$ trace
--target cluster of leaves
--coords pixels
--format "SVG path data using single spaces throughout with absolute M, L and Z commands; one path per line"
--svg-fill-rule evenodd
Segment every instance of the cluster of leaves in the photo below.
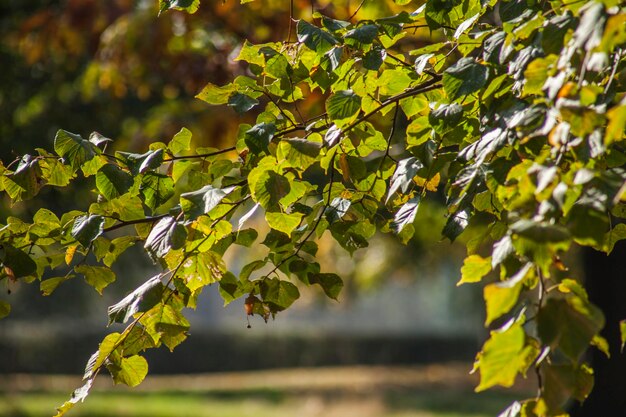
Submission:
M 89 178 L 97 198 L 87 210 L 66 212 L 60 217 L 42 208 L 29 223 L 11 216 L 0 230 L 1 258 L 5 279 L 35 282 L 48 270 L 67 269 L 66 275 L 40 281 L 42 293 L 48 294 L 65 281 L 79 274 L 99 292 L 116 279 L 110 265 L 129 247 L 139 242 L 162 271 L 108 310 L 111 323 L 128 323 L 124 331 L 108 335 L 87 365 L 85 383 L 59 411 L 59 416 L 86 397 L 95 377 L 106 366 L 115 381 L 135 386 L 146 376 L 147 365 L 140 352 L 163 345 L 172 349 L 185 339 L 189 325 L 181 311 L 195 307 L 197 296 L 206 286 L 216 282 L 226 303 L 245 296 L 247 312 L 268 318 L 289 307 L 300 295 L 295 280 L 304 285 L 318 285 L 331 299 L 338 296 L 343 284 L 339 276 L 319 270 L 315 239 L 327 232 L 350 253 L 365 246 L 377 230 L 396 234 L 404 243 L 412 238 L 420 201 L 444 190 L 449 217 L 442 234 L 452 240 L 464 233 L 468 251 L 459 284 L 488 281 L 484 288 L 486 324 L 494 329 L 475 360 L 481 378 L 477 390 L 512 385 L 518 376 L 534 368 L 540 385 L 537 397 L 512 404 L 503 416 L 562 416 L 568 399 L 584 400 L 593 386 L 593 371 L 581 358 L 591 344 L 609 354 L 606 341 L 598 335 L 604 324 L 603 314 L 589 302 L 583 285 L 571 278 L 559 257 L 576 243 L 608 252 L 626 235 L 624 199 L 626 153 L 622 147 L 626 122 L 626 8 L 616 1 L 539 3 L 528 1 L 431 0 L 415 11 L 358 22 L 338 20 L 318 13 L 296 24 L 296 43 L 244 44 L 236 60 L 246 63 L 250 71 L 224 86 L 208 85 L 196 96 L 209 104 L 230 106 L 238 113 L 256 112 L 255 125 L 240 124 L 234 148 L 190 150 L 190 132 L 183 128 L 168 144 L 155 142 L 146 153 L 105 152 L 109 140 L 94 132 L 89 139 L 61 130 L 55 138 L 54 155 L 42 149 L 0 169 L 0 188 L 16 202 L 34 197 L 42 186 L 67 187 L 75 177 Z M 243 226 L 259 210 L 270 228 L 263 241 L 268 255 L 243 267 L 237 276 L 229 271 L 221 258 L 231 245 L 252 246 L 259 233 Z M 159 8 L 195 11 L 199 1 L 161 0 Z M 415 30 L 431 30 L 434 43 L 412 49 Z M 314 107 L 304 98 L 319 96 L 326 111 L 305 115 Z M 99 264 L 86 265 L 89 253 Z M 5 316 L 11 308 L 2 303 L 0 311 Z

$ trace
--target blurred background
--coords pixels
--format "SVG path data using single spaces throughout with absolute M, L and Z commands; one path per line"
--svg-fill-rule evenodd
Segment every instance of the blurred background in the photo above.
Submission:
M 92 396 L 69 415 L 98 416 L 478 416 L 495 415 L 511 401 L 511 393 L 471 394 L 476 381 L 469 373 L 474 356 L 485 336 L 481 289 L 455 286 L 464 253 L 463 246 L 440 241 L 440 231 L 445 220 L 443 209 L 436 202 L 419 207 L 416 237 L 404 246 L 388 236 L 377 236 L 368 248 L 351 256 L 325 238 L 320 243 L 322 269 L 339 273 L 346 283 L 339 302 L 330 301 L 316 290 L 301 289 L 302 297 L 294 306 L 267 324 L 255 317 L 249 330 L 241 300 L 224 308 L 216 287 L 205 290 L 197 310 L 188 312 L 192 326 L 190 338 L 172 353 L 165 349 L 148 353 L 150 376 L 140 389 L 131 391 L 116 387 L 102 374 Z M 0 159 L 6 164 L 38 147 L 52 149 L 54 133 L 61 128 L 87 136 L 92 130 L 114 139 L 114 148 L 144 153 L 151 141 L 166 141 L 184 126 L 192 130 L 195 146 L 223 147 L 231 145 L 239 123 L 249 121 L 228 108 L 211 107 L 193 98 L 207 82 L 222 85 L 247 70 L 233 60 L 244 38 L 254 43 L 287 39 L 290 4 L 285 0 L 263 0 L 240 6 L 237 1 L 205 1 L 194 16 L 172 11 L 157 17 L 156 0 L 0 0 Z M 79 384 L 85 363 L 108 331 L 106 309 L 153 274 L 153 265 L 141 251 L 128 250 L 117 263 L 118 280 L 101 296 L 86 284 L 75 279 L 60 287 L 51 297 L 42 297 L 37 286 L 2 283 L 1 297 L 11 302 L 14 311 L 0 323 L 0 416 L 50 415 Z M 95 197 L 83 191 L 46 189 L 33 201 L 12 205 L 0 199 L 0 223 L 8 216 L 30 216 L 43 205 L 58 213 L 76 207 L 85 207 Z M 312 6 L 340 19 L 352 15 L 360 2 L 320 2 Z M 365 1 L 358 13 L 361 18 L 393 12 L 393 1 Z M 253 253 L 229 252 L 227 263 L 235 273 Z M 296 15 L 310 16 L 312 1 L 294 1 Z M 413 47 L 428 42 L 428 33 L 412 37 Z

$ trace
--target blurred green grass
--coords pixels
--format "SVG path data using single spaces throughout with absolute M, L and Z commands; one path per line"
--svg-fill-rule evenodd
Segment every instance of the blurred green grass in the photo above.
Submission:
M 197 393 L 192 394 L 165 392 L 157 393 L 95 392 L 83 403 L 76 406 L 68 415 L 72 417 L 269 417 L 312 417 L 316 416 L 369 417 L 484 417 L 498 415 L 515 397 L 501 393 L 481 394 L 440 390 L 412 392 L 408 390 L 401 391 L 362 393 L 338 392 L 322 394 L 294 394 L 268 390 L 259 392 Z M 35 393 L 3 394 L 0 400 L 0 417 L 36 417 L 52 415 L 55 408 L 67 399 L 65 394 L 39 392 Z
M 76 406 L 68 413 L 70 417 L 494 417 L 516 399 L 527 397 L 529 387 L 519 386 L 513 391 L 491 391 L 478 394 L 473 392 L 477 376 L 468 374 L 469 364 L 450 363 L 418 366 L 371 366 L 278 369 L 274 370 L 203 374 L 150 376 L 143 384 L 134 389 L 113 385 L 105 378 L 99 378 L 85 402 Z M 31 417 L 52 416 L 56 407 L 67 400 L 71 391 L 79 382 L 80 376 L 17 374 L 0 377 L 0 417 Z

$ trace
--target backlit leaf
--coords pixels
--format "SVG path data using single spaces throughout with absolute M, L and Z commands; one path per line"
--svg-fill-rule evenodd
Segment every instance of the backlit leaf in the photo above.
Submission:
M 2 319 L 9 315 L 11 310 L 11 308 L 10 304 L 2 300 L 0 300 L 0 319 Z
M 101 194 L 108 200 L 118 197 L 126 193 L 133 184 L 133 180 L 131 176 L 116 165 L 112 164 L 107 164 L 100 168 L 100 169 L 96 175 L 96 185 Z
M 181 10 L 190 13 L 195 13 L 198 9 L 200 5 L 200 0 L 159 0 L 159 12 L 161 13 L 169 9 L 177 10 Z
M 266 212 L 265 217 L 268 223 L 271 228 L 279 231 L 291 236 L 291 234 L 299 225 L 303 216 L 303 213 L 293 213 L 289 214 L 278 212 Z
M 344 125 L 355 119 L 355 118 L 359 111 L 361 106 L 361 97 L 356 94 L 351 90 L 341 90 L 343 91 L 338 91 L 327 99 L 326 104 L 326 109 L 330 119 L 337 123 Z
M 507 313 L 517 304 L 519 295 L 521 291 L 523 282 L 530 270 L 533 264 L 527 263 L 524 267 L 508 280 L 487 285 L 484 289 L 484 297 L 486 304 L 486 309 L 487 315 L 485 324 L 488 325 L 498 318 Z M 488 261 L 485 265 L 489 266 Z
M 517 374 L 524 371 L 527 365 L 527 356 L 530 352 L 525 347 L 525 334 L 520 322 L 499 330 L 492 331 L 489 338 L 478 355 L 475 366 L 480 372 L 480 384 L 476 387 L 476 391 L 479 392 L 494 386 L 499 385 L 506 387 L 510 387 L 514 384 Z
M 67 160 L 74 170 L 78 169 L 82 165 L 93 158 L 98 151 L 97 147 L 89 141 L 84 139 L 79 135 L 62 130 L 59 130 L 55 136 L 54 145 L 55 152 L 60 156 Z
M 491 270 L 491 257 L 484 258 L 479 255 L 469 255 L 464 261 L 464 263 L 461 269 L 461 278 L 457 285 L 460 285 L 466 283 L 473 283 L 480 282 L 484 276 L 488 274 Z
M 81 265 L 74 268 L 74 272 L 81 274 L 85 277 L 86 282 L 93 287 L 100 294 L 102 294 L 102 290 L 111 283 L 115 281 L 115 273 L 110 269 L 105 267 L 101 267 L 86 265 Z
M 144 379 L 148 371 L 148 363 L 144 358 L 138 355 L 121 358 L 119 363 L 112 364 L 107 366 L 112 375 L 113 379 L 116 383 L 122 383 L 130 387 L 134 387 L 140 384 Z

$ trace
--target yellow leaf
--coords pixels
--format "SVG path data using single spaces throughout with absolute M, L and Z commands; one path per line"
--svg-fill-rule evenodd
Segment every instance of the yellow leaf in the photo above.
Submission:
M 416 177 L 415 180 L 416 184 L 420 187 L 424 187 L 425 185 L 426 190 L 433 192 L 436 192 L 440 182 L 440 175 L 441 174 L 437 173 L 429 180 L 420 177 Z
M 75 245 L 68 246 L 66 250 L 65 257 L 65 261 L 67 265 L 71 265 L 70 264 L 78 247 L 78 244 L 73 244 Z
M 458 286 L 467 283 L 473 283 L 480 282 L 483 277 L 491 271 L 491 257 L 484 258 L 478 255 L 471 255 L 466 258 L 461 269 L 461 278 L 457 285 Z

